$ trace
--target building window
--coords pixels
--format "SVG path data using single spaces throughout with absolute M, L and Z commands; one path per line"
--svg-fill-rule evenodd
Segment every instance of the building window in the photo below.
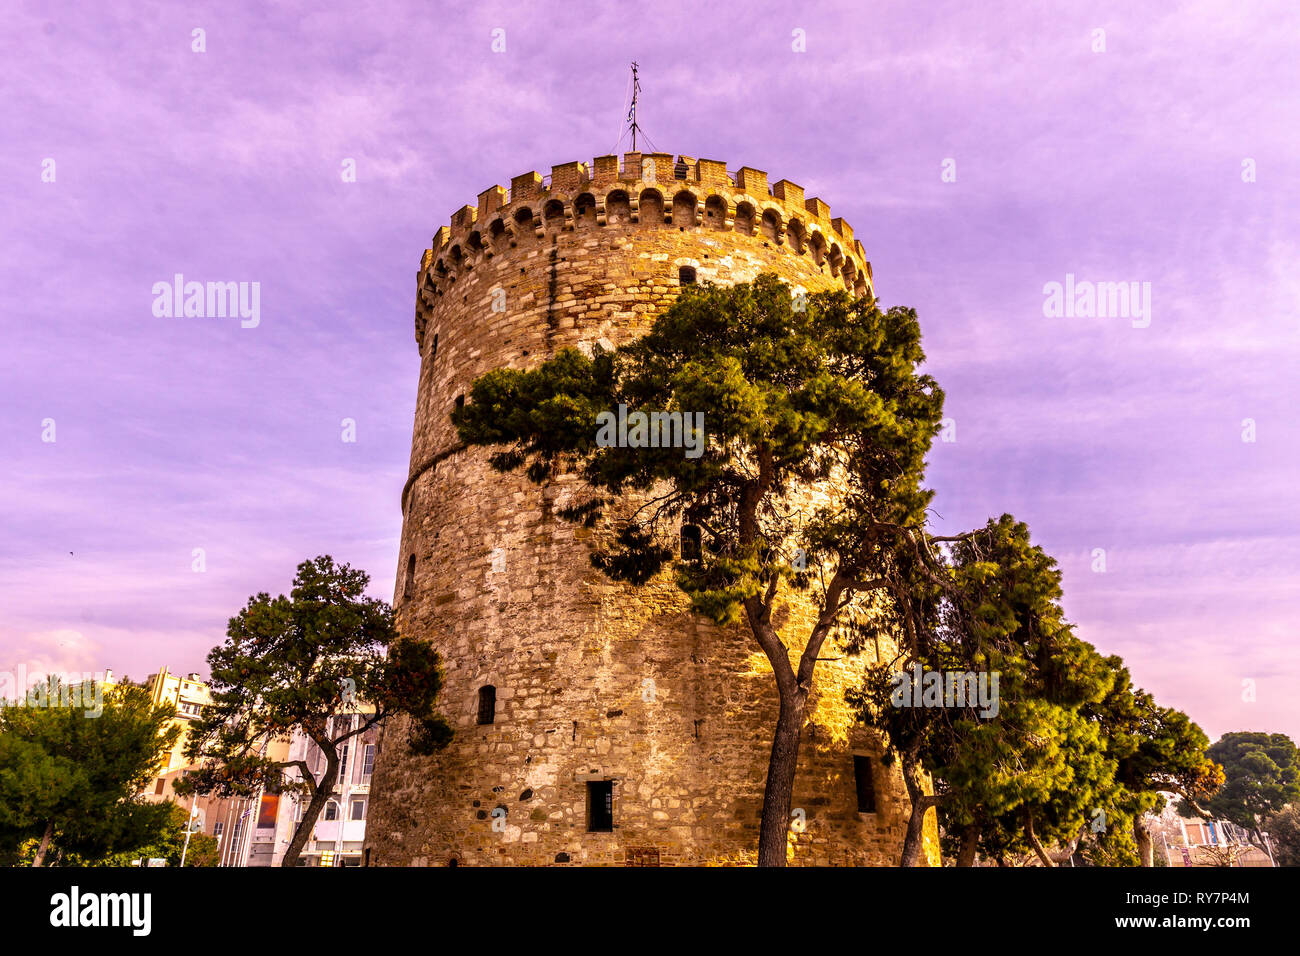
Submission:
M 349 743 L 344 743 L 340 752 L 337 781 L 341 783 L 347 778 L 348 769 Z
M 611 832 L 613 828 L 613 781 L 589 781 L 587 785 L 588 797 L 588 832 Z
M 156 785 L 155 792 L 156 795 L 160 795 L 164 792 L 165 784 L 165 778 L 158 778 Z
M 876 813 L 876 806 L 872 762 L 869 757 L 855 755 L 853 759 L 856 783 L 857 801 L 857 809 L 859 813 Z
M 681 285 L 692 285 L 696 283 L 696 271 L 693 267 L 685 266 L 679 267 L 679 281 Z
M 338 819 L 339 806 L 335 801 L 331 800 L 327 802 L 324 811 L 324 819 L 327 821 L 333 821 Z
M 224 831 L 224 821 L 216 821 L 213 826 L 213 836 L 219 840 Z
M 366 801 L 363 799 L 354 799 L 351 804 L 351 814 L 350 819 L 354 821 L 365 820 L 365 815 Z
M 495 686 L 487 685 L 479 689 L 477 724 L 482 725 L 493 724 L 495 719 L 495 707 L 496 695 Z
M 700 561 L 702 556 L 702 539 L 700 526 L 688 524 L 681 527 L 681 556 L 683 561 Z
M 407 569 L 404 586 L 404 597 L 408 599 L 412 597 L 414 588 L 414 581 L 416 565 L 416 556 L 412 553 L 408 558 Z
M 368 783 L 371 778 L 373 773 L 375 754 L 375 744 L 367 744 L 364 749 L 362 775 L 363 775 L 363 783 Z

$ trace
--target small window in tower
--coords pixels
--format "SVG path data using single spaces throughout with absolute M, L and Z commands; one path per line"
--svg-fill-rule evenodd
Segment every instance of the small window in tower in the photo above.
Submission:
M 438 344 L 438 335 L 434 333 L 430 349 L 430 364 L 436 359 Z
M 679 267 L 679 281 L 681 285 L 692 285 L 696 283 L 696 271 L 693 267 L 685 266 Z
M 587 785 L 588 795 L 588 832 L 612 832 L 613 826 L 613 781 L 589 781 Z
M 416 556 L 412 553 L 408 558 L 407 570 L 404 585 L 404 597 L 409 599 L 413 596 L 415 571 L 416 567 Z
M 876 813 L 876 806 L 872 762 L 870 758 L 865 756 L 854 755 L 854 770 L 856 782 L 857 802 L 857 812 L 862 813 Z
M 702 556 L 702 538 L 700 526 L 688 524 L 681 527 L 681 556 L 683 561 L 700 561 Z
M 457 396 L 455 400 L 455 407 L 458 412 L 464 409 L 465 403 L 465 397 L 463 394 Z
M 494 723 L 495 717 L 495 705 L 496 695 L 495 686 L 487 685 L 479 689 L 477 724 L 482 725 L 489 725 Z

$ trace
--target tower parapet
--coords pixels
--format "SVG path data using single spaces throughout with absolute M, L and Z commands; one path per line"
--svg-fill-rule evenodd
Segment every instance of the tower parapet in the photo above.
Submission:
M 767 172 L 746 166 L 729 173 L 724 162 L 662 153 L 627 152 L 622 156 L 598 156 L 589 164 L 577 160 L 552 167 L 549 177 L 533 170 L 513 177 L 508 191 L 498 184 L 479 194 L 476 204 L 462 207 L 435 233 L 430 247 L 422 256 L 418 279 L 422 298 L 446 295 L 459 280 L 481 262 L 521 243 L 545 239 L 547 233 L 608 226 L 733 231 L 757 238 L 792 256 L 810 258 L 818 270 L 857 296 L 874 295 L 871 265 L 862 244 L 842 217 L 831 218 L 829 205 L 817 197 L 806 198 L 802 187 L 784 178 L 769 187 Z M 417 314 L 416 335 L 422 346 L 424 314 Z

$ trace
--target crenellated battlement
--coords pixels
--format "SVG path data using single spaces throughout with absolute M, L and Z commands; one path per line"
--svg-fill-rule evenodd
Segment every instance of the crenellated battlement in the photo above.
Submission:
M 769 186 L 767 172 L 745 166 L 729 171 L 725 162 L 666 153 L 627 152 L 621 157 L 609 155 L 553 166 L 549 176 L 532 171 L 513 177 L 508 190 L 498 184 L 480 193 L 475 204 L 457 209 L 448 225 L 439 228 L 421 259 L 419 281 L 421 293 L 438 297 L 479 262 L 557 231 L 644 227 L 738 232 L 796 256 L 808 256 L 818 270 L 840 280 L 853 295 L 874 295 L 871 265 L 861 242 L 842 218 L 830 216 L 830 207 L 818 197 L 805 198 L 803 187 L 784 179 Z

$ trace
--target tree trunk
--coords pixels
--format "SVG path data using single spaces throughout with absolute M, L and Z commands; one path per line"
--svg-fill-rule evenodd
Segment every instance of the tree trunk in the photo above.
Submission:
M 956 860 L 956 867 L 974 867 L 980 832 L 978 825 L 974 824 L 969 824 L 962 829 L 962 837 L 959 851 Z
M 924 822 L 925 814 L 938 803 L 935 797 L 924 794 L 914 757 L 904 755 L 901 760 L 904 778 L 911 803 L 911 809 L 900 861 L 900 867 L 918 867 L 927 865 L 924 859 Z
M 305 810 L 280 866 L 284 867 L 296 867 L 302 851 L 324 806 L 332 795 L 338 771 L 338 757 L 333 745 L 326 741 L 327 747 L 322 747 L 327 763 L 325 773 L 320 782 L 315 785 L 310 803 Z M 341 826 L 344 814 L 340 808 L 340 824 Z
M 1154 867 L 1154 847 L 1152 837 L 1149 831 L 1144 827 L 1140 816 L 1135 816 L 1133 823 L 1133 830 L 1139 857 L 1139 867 Z
M 786 866 L 788 835 L 791 822 L 792 793 L 797 767 L 797 761 L 808 695 L 801 688 L 781 694 L 780 711 L 774 735 L 764 793 L 758 852 L 758 866 Z
M 52 836 L 54 825 L 52 819 L 47 822 L 47 826 L 37 849 L 32 866 L 37 867 L 43 866 L 46 855 L 48 851 Z
M 1055 867 L 1055 864 L 1045 850 L 1034 831 L 1032 813 L 1027 810 L 1025 818 L 1025 832 L 1027 840 L 1029 841 L 1040 861 L 1044 867 Z

